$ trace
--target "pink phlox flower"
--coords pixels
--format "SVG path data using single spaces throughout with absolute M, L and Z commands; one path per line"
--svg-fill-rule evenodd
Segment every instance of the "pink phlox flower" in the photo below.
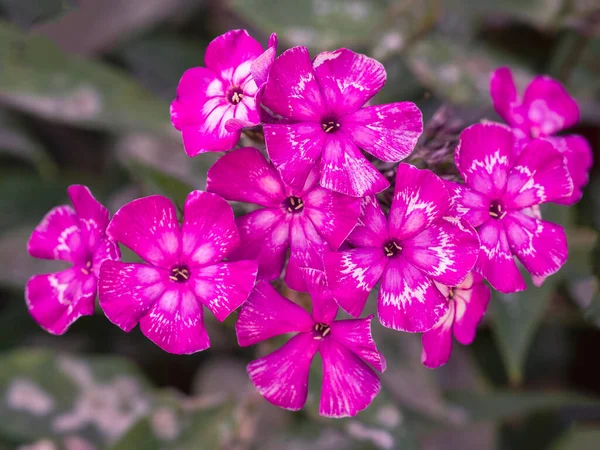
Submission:
M 256 125 L 260 122 L 255 97 L 259 89 L 266 81 L 270 65 L 274 61 L 277 42 L 276 36 L 272 35 L 266 53 L 258 42 L 250 36 L 246 30 L 232 30 L 214 39 L 208 46 L 205 55 L 205 67 L 191 68 L 184 73 L 177 88 L 177 96 L 171 105 L 171 119 L 175 128 L 181 131 L 185 152 L 192 157 L 205 152 L 230 150 L 238 143 L 242 127 Z
M 179 225 L 175 207 L 169 199 L 156 195 L 137 199 L 123 206 L 114 216 L 107 229 L 108 236 L 129 248 L 140 256 L 146 263 L 105 262 L 100 269 L 99 293 L 100 305 L 109 320 L 128 333 L 139 323 L 143 334 L 165 351 L 176 354 L 190 354 L 210 347 L 210 341 L 203 322 L 203 306 L 206 306 L 221 322 L 246 300 L 255 283 L 257 268 L 256 261 L 223 262 L 225 258 L 236 249 L 240 242 L 232 210 L 226 201 L 215 194 L 194 190 L 188 196 L 184 205 L 183 224 Z
M 583 187 L 589 182 L 589 172 L 592 166 L 593 158 L 591 147 L 585 138 L 578 135 L 556 136 L 557 133 L 576 124 L 579 119 L 579 108 L 574 98 L 570 96 L 561 83 L 547 76 L 536 76 L 526 88 L 522 98 L 519 97 L 510 68 L 502 67 L 492 73 L 490 83 L 490 92 L 494 106 L 497 112 L 515 131 L 517 148 L 522 149 L 531 139 L 544 138 L 566 157 L 567 167 L 574 183 L 574 189 L 572 195 L 555 201 L 559 204 L 573 204 L 581 198 Z
M 452 350 L 452 335 L 460 344 L 467 345 L 472 343 L 475 337 L 477 326 L 481 321 L 489 303 L 491 295 L 491 291 L 480 274 L 470 273 L 464 281 L 457 286 L 452 287 L 436 283 L 437 287 L 448 300 L 449 307 L 447 312 L 433 328 L 422 335 L 422 342 L 423 348 L 421 360 L 424 365 L 430 368 L 435 368 L 444 364 L 449 360 Z
M 26 304 L 31 315 L 42 328 L 53 334 L 63 334 L 78 317 L 94 314 L 99 269 L 105 260 L 120 260 L 119 247 L 106 236 L 106 228 L 109 222 L 109 211 L 95 199 L 87 187 L 80 185 L 73 185 L 68 188 L 68 193 L 74 208 L 67 205 L 59 206 L 48 212 L 41 222 L 34 230 L 28 243 L 28 253 L 37 258 L 60 260 L 72 263 L 72 267 L 56 273 L 33 276 L 27 283 L 25 291 Z
M 232 151 L 223 156 L 209 169 L 207 179 L 207 190 L 218 194 L 227 199 L 257 204 L 263 207 L 236 219 L 241 235 L 242 245 L 231 255 L 232 259 L 257 259 L 259 264 L 259 277 L 268 280 L 279 278 L 289 249 L 289 261 L 286 272 L 286 283 L 294 290 L 307 291 L 300 267 L 323 268 L 322 258 L 325 253 L 338 249 L 356 225 L 360 210 L 360 200 L 324 189 L 318 185 L 318 177 L 316 169 L 312 171 L 301 190 L 286 186 L 277 171 L 256 148 L 247 147 Z
M 315 163 L 319 172 L 319 182 L 322 187 L 351 196 L 359 197 L 380 192 L 389 186 L 388 182 L 362 154 L 363 150 L 384 161 L 397 162 L 408 156 L 415 146 L 423 128 L 421 112 L 415 104 L 408 102 L 363 107 L 386 83 L 385 67 L 373 59 L 346 49 L 320 53 L 312 62 L 306 47 L 295 47 L 282 53 L 272 65 L 262 98 L 261 107 L 282 122 L 263 124 L 266 145 L 269 156 L 285 183 L 297 190 L 301 190 Z
M 312 269 L 306 269 L 307 282 L 313 302 L 312 315 L 296 304 L 280 295 L 267 281 L 260 281 L 241 310 L 236 325 L 236 332 L 240 346 L 249 346 L 273 337 L 289 333 L 298 333 L 277 350 L 250 363 L 247 368 L 250 379 L 260 393 L 270 402 L 285 409 L 298 410 L 304 406 L 307 398 L 310 365 L 316 353 L 320 353 L 323 366 L 322 390 L 319 409 L 321 415 L 329 417 L 342 417 L 353 416 L 368 406 L 379 392 L 381 385 L 375 370 L 384 372 L 386 364 L 383 355 L 378 351 L 370 331 L 371 316 L 363 319 L 335 320 L 338 308 L 327 289 L 323 272 Z
M 432 172 L 403 163 L 398 166 L 394 198 L 387 219 L 376 197 L 366 197 L 362 199 L 361 212 L 358 225 L 347 240 L 354 248 L 350 250 L 326 254 L 324 260 L 325 270 L 330 289 L 339 306 L 354 317 L 359 317 L 372 289 L 380 281 L 377 308 L 379 320 L 386 327 L 409 332 L 423 332 L 432 328 L 448 311 L 448 303 L 433 282 L 449 285 L 459 285 L 474 266 L 479 250 L 479 240 L 474 229 L 464 220 L 449 216 L 451 201 L 443 181 Z
M 455 157 L 457 166 L 466 184 L 446 183 L 453 196 L 453 214 L 462 217 L 477 229 L 482 244 L 475 270 L 484 276 L 497 291 L 508 293 L 525 290 L 526 285 L 514 259 L 515 255 L 523 265 L 538 281 L 556 272 L 566 262 L 568 254 L 566 237 L 562 227 L 540 219 L 538 205 L 563 199 L 573 193 L 573 183 L 562 154 L 547 141 L 540 139 L 531 140 L 522 150 L 516 150 L 514 134 L 510 128 L 500 124 L 488 122 L 474 125 L 464 130 L 461 134 Z

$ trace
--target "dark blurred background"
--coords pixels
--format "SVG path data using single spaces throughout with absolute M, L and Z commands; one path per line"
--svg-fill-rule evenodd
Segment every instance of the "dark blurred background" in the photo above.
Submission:
M 35 260 L 26 254 L 26 241 L 32 229 L 50 208 L 67 202 L 66 187 L 73 183 L 85 183 L 112 212 L 135 197 L 159 192 L 181 203 L 190 189 L 204 189 L 206 170 L 218 155 L 211 154 L 189 159 L 169 121 L 169 105 L 184 69 L 203 64 L 203 51 L 212 38 L 232 28 L 245 28 L 265 45 L 271 31 L 279 33 L 280 49 L 306 44 L 313 53 L 345 46 L 383 61 L 389 78 L 376 102 L 415 101 L 422 109 L 427 123 L 436 112 L 448 126 L 442 139 L 453 139 L 460 128 L 483 118 L 496 119 L 488 94 L 488 74 L 499 65 L 510 65 L 522 88 L 533 74 L 545 73 L 561 80 L 580 103 L 583 118 L 574 131 L 587 137 L 600 160 L 600 3 L 596 0 L 84 0 L 0 0 L 0 450 L 187 449 L 300 449 L 597 450 L 600 446 L 600 298 L 598 291 L 600 251 L 595 249 L 600 221 L 600 178 L 595 168 L 582 202 L 573 208 L 548 207 L 543 216 L 564 226 L 569 236 L 570 258 L 565 267 L 542 286 L 516 295 L 495 295 L 475 343 L 467 349 L 456 344 L 449 364 L 433 372 L 420 364 L 420 337 L 386 330 L 374 323 L 376 338 L 388 360 L 388 370 L 383 376 L 384 389 L 369 409 L 352 419 L 326 420 L 317 415 L 319 380 L 313 380 L 307 408 L 298 414 L 273 408 L 254 391 L 245 374 L 245 364 L 257 354 L 275 347 L 277 342 L 245 350 L 237 347 L 232 318 L 221 324 L 207 317 L 213 347 L 193 356 L 173 356 L 160 351 L 136 330 L 126 335 L 99 314 L 78 320 L 64 337 L 44 334 L 27 314 L 22 288 L 31 274 L 61 270 L 60 262 Z

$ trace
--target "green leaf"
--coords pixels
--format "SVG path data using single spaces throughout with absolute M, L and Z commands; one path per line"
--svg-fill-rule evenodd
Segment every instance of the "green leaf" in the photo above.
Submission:
M 281 39 L 293 45 L 303 45 L 318 51 L 340 47 L 348 47 L 357 50 L 376 45 L 380 46 L 375 56 L 380 57 L 389 51 L 396 51 L 403 47 L 414 35 L 422 31 L 435 22 L 439 13 L 439 2 L 434 0 L 426 0 L 418 2 L 409 2 L 394 0 L 334 0 L 314 2 L 299 2 L 295 0 L 233 0 L 232 7 L 242 17 L 259 28 L 266 34 L 276 31 Z
M 600 428 L 595 428 L 577 425 L 571 429 L 550 448 L 553 450 L 597 450 L 600 440 Z
M 153 33 L 128 41 L 115 51 L 115 56 L 124 62 L 125 66 L 147 87 L 169 101 L 175 97 L 177 84 L 184 72 L 190 68 L 204 65 L 203 53 L 207 43 L 202 41 L 196 41 L 185 39 L 174 33 L 158 33 Z
M 19 120 L 4 111 L 0 111 L 0 154 L 6 154 L 11 156 L 31 163 L 36 169 L 41 178 L 48 179 L 56 176 L 58 170 L 56 165 L 46 152 L 41 144 L 28 134 Z
M 448 37 L 434 34 L 417 42 L 407 50 L 406 55 L 408 65 L 418 80 L 425 86 L 442 98 L 455 104 L 479 106 L 490 106 L 489 91 L 489 79 L 491 72 L 501 65 L 511 64 L 515 78 L 519 81 L 529 79 L 530 75 L 511 62 L 505 55 L 501 55 L 483 46 L 472 46 L 457 42 Z
M 68 185 L 68 180 L 62 179 L 43 181 L 36 175 L 26 172 L 13 170 L 9 172 L 0 170 L 0 212 L 0 231 L 12 227 L 26 223 L 38 223 L 44 215 L 53 207 L 66 202 L 66 189 Z
M 167 173 L 161 172 L 153 168 L 138 164 L 133 164 L 131 168 L 133 176 L 141 182 L 149 193 L 165 195 L 173 200 L 178 206 L 183 207 L 186 197 L 194 188 L 187 183 Z
M 0 235 L 0 254 L 5 255 L 11 255 L 11 259 L 5 258 L 0 259 L 0 285 L 18 290 L 22 290 L 30 277 L 35 274 L 50 273 L 66 269 L 69 265 L 61 261 L 48 260 L 35 258 L 29 255 L 27 251 L 27 244 L 34 226 L 10 230 Z
M 11 25 L 0 22 L 0 58 L 2 62 L 0 73 L 0 100 L 16 108 L 49 120 L 92 129 L 146 129 L 161 133 L 173 133 L 169 120 L 169 105 L 159 100 L 124 73 L 103 63 L 65 55 L 49 40 L 40 36 L 28 35 Z
M 600 406 L 600 399 L 567 392 L 541 392 L 500 390 L 500 391 L 478 393 L 471 391 L 455 391 L 447 392 L 445 396 L 448 402 L 463 409 L 468 422 L 493 421 L 500 421 L 514 418 L 516 416 L 524 416 L 535 412 L 566 407 Z
M 510 294 L 505 294 L 494 292 L 490 307 L 490 311 L 493 332 L 510 379 L 512 383 L 517 384 L 521 383 L 523 366 L 532 340 L 535 332 L 538 327 L 555 286 L 556 280 L 552 277 L 546 280 L 541 288 L 535 287 L 531 281 L 531 277 L 524 269 L 522 273 L 527 283 L 527 291 Z
M 0 0 L 0 9 L 7 17 L 11 21 L 22 27 L 27 28 L 38 23 L 59 17 L 78 5 L 75 0 Z
M 81 358 L 58 354 L 45 350 L 16 350 L 0 356 L 0 364 L 3 368 L 0 375 L 0 435 L 16 441 L 28 442 L 48 436 L 58 437 L 77 434 L 97 444 L 110 442 L 117 438 L 149 410 L 151 404 L 148 395 L 148 382 L 130 362 L 116 357 L 99 357 Z
M 134 426 L 117 442 L 112 446 L 110 450 L 128 450 L 134 448 L 149 450 L 168 448 L 194 450 L 210 450 L 222 448 L 229 448 L 229 439 L 235 432 L 238 426 L 234 412 L 233 404 L 220 398 L 185 397 L 177 393 L 169 391 L 160 392 L 155 398 L 152 410 L 148 416 L 143 418 Z

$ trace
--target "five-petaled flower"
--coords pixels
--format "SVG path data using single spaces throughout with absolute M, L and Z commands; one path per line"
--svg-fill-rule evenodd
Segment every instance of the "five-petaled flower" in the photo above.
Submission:
M 290 253 L 286 274 L 286 283 L 294 290 L 307 291 L 300 268 L 307 267 L 322 269 L 322 257 L 326 252 L 338 249 L 356 225 L 360 210 L 360 199 L 333 192 L 318 186 L 318 176 L 315 169 L 309 175 L 305 185 L 299 190 L 284 185 L 277 171 L 257 149 L 248 147 L 230 152 L 218 160 L 208 171 L 207 190 L 218 194 L 229 200 L 242 201 L 257 204 L 264 207 L 236 219 L 243 245 L 232 255 L 232 259 L 259 259 L 259 277 L 269 280 L 279 277 L 283 268 L 288 248 Z
M 430 368 L 435 368 L 444 364 L 449 360 L 452 350 L 452 334 L 462 345 L 468 345 L 473 342 L 478 324 L 482 319 L 490 300 L 491 292 L 490 288 L 485 284 L 482 276 L 476 273 L 470 273 L 464 281 L 457 286 L 452 287 L 436 283 L 437 287 L 448 300 L 449 307 L 447 312 L 433 328 L 423 334 L 422 339 L 423 349 L 421 359 L 423 364 Z
M 526 289 L 526 285 L 514 259 L 514 254 L 532 275 L 541 279 L 556 272 L 566 262 L 568 253 L 566 237 L 563 229 L 558 225 L 542 220 L 535 216 L 534 210 L 538 205 L 563 199 L 573 194 L 573 184 L 562 154 L 547 141 L 540 139 L 531 140 L 522 150 L 517 150 L 514 136 L 510 128 L 500 124 L 488 122 L 474 125 L 464 130 L 461 134 L 455 157 L 456 166 L 465 180 L 465 185 L 449 182 L 447 186 L 453 195 L 453 214 L 466 220 L 478 230 L 481 246 L 475 270 L 484 276 L 497 291 L 509 293 Z
M 268 49 L 266 53 L 261 45 L 244 30 L 232 30 L 216 38 L 208 45 L 205 55 L 205 67 L 191 68 L 184 73 L 177 88 L 177 96 L 171 105 L 171 120 L 176 129 L 181 130 L 184 149 L 189 156 L 195 156 L 204 152 L 229 150 L 235 146 L 241 136 L 241 127 L 259 124 L 259 119 L 255 99 L 258 88 L 257 84 L 265 84 L 270 65 L 273 61 L 277 42 L 275 35 L 271 36 Z M 231 119 L 231 125 L 226 126 Z
M 306 47 L 296 47 L 286 51 L 276 59 L 271 68 L 262 98 L 262 107 L 281 119 L 281 123 L 267 123 L 263 125 L 267 150 L 272 162 L 280 172 L 284 182 L 297 190 L 301 190 L 315 163 L 319 170 L 321 187 L 352 196 L 359 197 L 380 192 L 389 186 L 388 182 L 361 153 L 361 149 L 384 161 L 397 162 L 408 156 L 415 146 L 423 128 L 421 112 L 415 104 L 407 102 L 361 107 L 382 88 L 386 79 L 385 69 L 378 61 L 345 49 L 320 53 L 312 62 Z
M 324 273 L 313 269 L 306 269 L 307 280 L 313 304 L 312 315 L 296 304 L 280 295 L 267 281 L 260 281 L 246 303 L 242 307 L 235 327 L 240 346 L 249 346 L 273 337 L 289 333 L 298 333 L 277 350 L 250 363 L 247 368 L 251 380 L 261 394 L 273 404 L 291 410 L 299 410 L 304 406 L 307 396 L 310 365 L 317 352 L 321 355 L 323 367 L 322 389 L 319 411 L 322 416 L 335 417 L 353 416 L 368 406 L 380 390 L 381 385 L 375 369 L 383 373 L 386 364 L 383 356 L 377 349 L 370 332 L 371 316 L 363 319 L 335 320 L 338 309 L 326 287 Z
M 358 317 L 362 311 L 369 293 L 381 278 L 377 307 L 379 319 L 384 326 L 410 332 L 422 332 L 431 329 L 447 312 L 448 302 L 435 285 L 434 281 L 451 286 L 461 283 L 474 266 L 479 248 L 479 242 L 476 231 L 464 220 L 447 216 L 451 206 L 450 196 L 441 179 L 428 170 L 420 170 L 402 162 L 398 167 L 394 197 L 387 220 L 375 197 L 364 197 L 361 206 L 362 210 L 358 225 L 347 240 L 354 248 L 346 251 L 329 253 L 324 259 L 325 270 L 330 289 L 339 306 L 354 317 Z
M 174 204 L 165 197 L 156 195 L 135 200 L 122 207 L 114 216 L 107 229 L 108 236 L 136 252 L 147 264 L 105 261 L 100 270 L 99 297 L 101 307 L 110 321 L 129 333 L 139 322 L 142 333 L 166 352 L 178 354 L 187 354 L 203 350 L 210 346 L 210 341 L 203 323 L 203 306 L 206 306 L 221 322 L 246 300 L 255 283 L 257 268 L 256 261 L 222 262 L 238 246 L 240 241 L 232 210 L 226 201 L 215 194 L 193 190 L 188 196 L 184 205 L 183 222 L 180 228 Z
M 592 164 L 592 150 L 586 139 L 579 135 L 553 136 L 557 133 L 576 124 L 579 119 L 579 109 L 577 103 L 568 93 L 561 83 L 547 76 L 538 76 L 533 79 L 524 92 L 523 98 L 519 99 L 513 76 L 509 68 L 503 66 L 492 73 L 490 84 L 490 92 L 494 106 L 499 115 L 512 127 L 515 132 L 517 150 L 522 149 L 531 139 L 543 138 L 549 142 L 564 155 L 570 175 L 573 180 L 574 188 L 572 195 L 556 200 L 559 204 L 571 204 L 581 199 L 583 187 L 588 183 L 588 177 Z
M 109 211 L 95 199 L 87 187 L 80 185 L 73 185 L 68 188 L 68 193 L 74 207 L 63 205 L 52 209 L 34 230 L 28 243 L 28 251 L 33 257 L 66 261 L 74 265 L 70 268 L 56 273 L 33 276 L 26 285 L 25 296 L 29 312 L 39 325 L 47 331 L 54 334 L 64 334 L 75 320 L 84 315 L 92 315 L 94 312 L 99 270 L 104 260 L 118 260 L 120 256 L 119 247 L 106 236 L 106 228 L 109 222 Z

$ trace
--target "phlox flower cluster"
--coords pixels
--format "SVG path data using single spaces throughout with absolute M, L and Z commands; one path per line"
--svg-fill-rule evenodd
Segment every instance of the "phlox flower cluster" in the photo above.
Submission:
M 480 122 L 461 132 L 454 162 L 464 181 L 456 184 L 406 162 L 424 129 L 421 112 L 413 102 L 376 104 L 373 99 L 386 82 L 386 70 L 378 61 L 345 48 L 311 57 L 305 47 L 290 48 L 276 57 L 277 37 L 272 35 L 266 50 L 244 30 L 233 30 L 211 41 L 205 53 L 205 65 L 184 72 L 171 107 L 172 125 L 181 132 L 184 150 L 191 157 L 204 152 L 227 152 L 208 170 L 206 191 L 191 191 L 181 211 L 166 197 L 155 195 L 137 199 L 120 208 L 112 217 L 83 185 L 68 188 L 73 205 L 53 208 L 34 230 L 27 249 L 33 257 L 68 261 L 73 266 L 57 273 L 32 276 L 24 293 L 31 316 L 48 332 L 62 335 L 77 318 L 94 313 L 96 294 L 106 318 L 128 333 L 138 325 L 145 336 L 165 351 L 184 355 L 207 349 L 211 343 L 202 318 L 206 307 L 220 322 L 239 309 L 235 329 L 240 346 L 250 346 L 270 338 L 294 334 L 282 347 L 248 364 L 248 377 L 267 400 L 285 409 L 298 410 L 306 403 L 311 362 L 318 352 L 322 360 L 320 414 L 330 417 L 352 416 L 367 407 L 382 388 L 377 374 L 387 366 L 371 335 L 372 315 L 362 317 L 369 295 L 376 289 L 377 320 L 386 328 L 423 335 L 422 363 L 433 369 L 449 361 L 454 336 L 460 344 L 471 344 L 491 298 L 491 288 L 509 294 L 526 288 L 522 273 L 527 271 L 538 285 L 564 265 L 568 252 L 564 229 L 541 218 L 540 205 L 552 202 L 568 205 L 580 200 L 592 162 L 590 147 L 582 136 L 554 134 L 578 122 L 578 105 L 556 80 L 537 76 L 519 98 L 510 70 L 502 67 L 492 74 L 490 90 L 495 109 L 506 123 Z M 378 160 L 396 164 L 392 206 L 384 207 L 377 197 L 391 185 L 372 162 Z M 292 289 L 310 294 L 311 312 L 281 295 L 271 283 L 281 279 Z M 240 137 L 249 129 L 261 131 L 265 139 L 254 147 L 240 146 Z M 236 218 L 228 201 L 251 204 L 250 212 Z M 121 262 L 119 244 L 139 255 L 138 262 Z M 338 319 L 340 308 L 353 318 Z

